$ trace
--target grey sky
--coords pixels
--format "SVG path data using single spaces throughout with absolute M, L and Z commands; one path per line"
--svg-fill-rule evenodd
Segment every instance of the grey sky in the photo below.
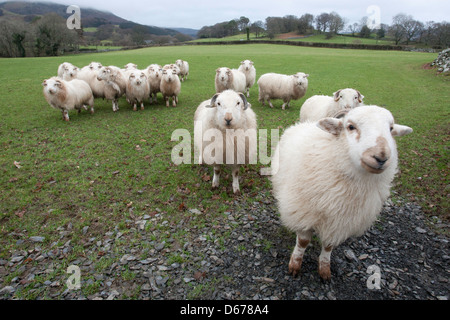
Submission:
M 375 5 L 380 8 L 381 23 L 391 24 L 393 16 L 399 13 L 405 13 L 411 15 L 417 20 L 422 22 L 433 21 L 440 22 L 445 20 L 450 22 L 450 0 L 444 0 L 312 0 L 308 1 L 290 0 L 227 0 L 223 1 L 207 0 L 161 0 L 157 1 L 131 0 L 123 0 L 119 1 L 113 0 L 54 0 L 58 3 L 77 5 L 81 7 L 88 7 L 111 12 L 123 18 L 142 24 L 163 27 L 182 27 L 198 29 L 204 26 L 245 16 L 252 22 L 259 20 L 265 21 L 265 17 L 291 15 L 300 16 L 305 13 L 317 15 L 323 12 L 335 11 L 346 19 L 348 23 L 360 22 L 361 18 L 370 14 L 366 11 L 369 6 Z

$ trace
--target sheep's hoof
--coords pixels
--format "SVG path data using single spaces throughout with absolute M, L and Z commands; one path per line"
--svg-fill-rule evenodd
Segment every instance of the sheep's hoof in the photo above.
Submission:
M 239 188 L 234 190 L 233 189 L 233 193 L 236 195 L 240 195 L 241 193 L 240 189 Z
M 331 279 L 331 275 L 330 264 L 329 262 L 319 262 L 319 273 L 320 277 L 324 280 L 329 280 Z
M 137 111 L 137 107 L 135 105 L 133 108 L 133 111 Z
M 301 269 L 302 262 L 302 258 L 293 258 L 292 255 L 289 264 L 289 274 L 292 274 L 293 277 L 296 277 L 299 273 Z

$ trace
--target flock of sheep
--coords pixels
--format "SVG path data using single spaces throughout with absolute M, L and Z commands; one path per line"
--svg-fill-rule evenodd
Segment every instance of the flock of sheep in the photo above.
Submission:
M 363 96 L 358 90 L 347 88 L 336 91 L 332 96 L 313 96 L 306 100 L 300 109 L 299 122 L 285 130 L 272 157 L 272 184 L 282 223 L 296 234 L 297 240 L 289 262 L 289 272 L 296 276 L 300 271 L 304 253 L 314 232 L 321 240 L 322 249 L 319 259 L 319 274 L 324 280 L 331 277 L 330 262 L 331 250 L 350 237 L 362 235 L 374 222 L 390 192 L 391 184 L 397 171 L 398 159 L 395 137 L 412 133 L 411 127 L 396 124 L 390 111 L 381 107 L 363 104 Z M 186 80 L 189 73 L 189 63 L 178 59 L 175 64 L 162 66 L 152 65 L 141 71 L 132 63 L 121 69 L 111 66 L 106 67 L 94 62 L 80 70 L 66 62 L 59 67 L 58 76 L 44 81 L 44 95 L 50 105 L 63 111 L 63 118 L 69 121 L 68 110 L 91 107 L 92 113 L 94 97 L 102 97 L 112 101 L 114 112 L 118 109 L 117 99 L 124 94 L 134 110 L 146 99 L 156 99 L 157 92 L 161 92 L 168 107 L 170 97 L 175 107 L 180 93 L 180 82 Z M 224 67 L 216 69 L 215 86 L 216 92 L 211 99 L 201 102 L 195 111 L 194 126 L 200 125 L 203 133 L 211 129 L 217 130 L 225 138 L 227 130 L 233 129 L 235 133 L 232 139 L 225 139 L 223 143 L 223 159 L 227 150 L 233 150 L 235 155 L 245 153 L 245 163 L 250 163 L 249 145 L 256 145 L 256 136 L 248 135 L 248 131 L 257 129 L 256 115 L 246 97 L 256 80 L 256 70 L 251 60 L 243 60 L 238 70 Z M 270 73 L 262 75 L 257 82 L 259 89 L 259 101 L 263 104 L 267 101 L 272 108 L 271 99 L 283 99 L 283 109 L 292 101 L 304 96 L 308 87 L 308 74 L 299 72 L 293 75 Z M 205 141 L 203 136 L 194 135 L 195 146 L 202 146 L 196 152 L 200 164 L 205 163 L 214 165 L 213 188 L 218 187 L 222 163 L 215 162 L 207 148 L 212 141 Z M 231 163 L 233 193 L 239 193 L 239 164 L 234 158 Z M 242 138 L 248 138 L 250 143 L 242 145 L 235 142 Z

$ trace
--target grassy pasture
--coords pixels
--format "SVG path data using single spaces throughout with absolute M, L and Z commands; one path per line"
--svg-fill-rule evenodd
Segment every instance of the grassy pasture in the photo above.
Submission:
M 389 108 L 398 123 L 413 127 L 414 134 L 399 138 L 400 172 L 393 188 L 394 198 L 400 196 L 419 202 L 430 215 L 448 216 L 448 194 L 449 82 L 447 78 L 436 76 L 434 71 L 423 69 L 422 65 L 433 60 L 436 54 L 332 49 L 254 44 L 256 45 L 155 47 L 136 50 L 45 58 L 0 59 L 0 92 L 2 99 L 0 106 L 0 186 L 1 190 L 0 213 L 0 258 L 6 257 L 19 246 L 12 233 L 21 234 L 24 239 L 33 236 L 45 236 L 44 249 L 59 239 L 58 227 L 73 223 L 72 245 L 83 244 L 83 227 L 89 226 L 89 237 L 99 236 L 117 227 L 127 231 L 127 220 L 157 212 L 165 214 L 170 224 L 176 224 L 181 220 L 194 227 L 223 215 L 233 203 L 250 203 L 267 198 L 271 192 L 268 178 L 259 174 L 264 164 L 242 167 L 241 196 L 232 195 L 231 174 L 224 169 L 219 190 L 211 190 L 212 167 L 182 164 L 176 167 L 171 161 L 171 150 L 178 142 L 171 142 L 171 133 L 178 128 L 188 129 L 193 136 L 193 115 L 198 104 L 214 94 L 215 69 L 222 66 L 237 67 L 242 59 L 254 60 L 258 77 L 265 72 L 294 73 L 300 71 L 310 74 L 308 94 L 299 101 L 294 101 L 287 110 L 281 110 L 281 101 L 275 101 L 276 108 L 263 107 L 257 100 L 258 90 L 256 84 L 251 90 L 249 100 L 258 117 L 259 129 L 284 129 L 297 121 L 300 107 L 306 98 L 316 94 L 330 94 L 341 88 L 351 87 L 359 89 L 364 95 L 366 104 L 375 104 Z M 134 112 L 123 97 L 120 101 L 120 111 L 113 113 L 110 101 L 96 100 L 95 114 L 70 112 L 70 122 L 64 122 L 60 112 L 49 107 L 42 94 L 42 80 L 55 75 L 59 64 L 66 61 L 82 67 L 92 61 L 121 66 L 131 61 L 143 68 L 152 63 L 171 63 L 180 58 L 190 62 L 189 80 L 183 82 L 178 106 L 167 108 L 159 95 L 159 103 Z M 193 219 L 189 209 L 200 209 L 204 214 Z M 189 234 L 170 235 L 182 242 Z

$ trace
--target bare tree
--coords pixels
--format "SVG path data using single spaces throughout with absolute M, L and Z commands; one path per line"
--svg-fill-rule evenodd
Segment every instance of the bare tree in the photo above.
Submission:
M 338 13 L 334 12 L 331 12 L 329 15 L 329 31 L 334 34 L 336 34 L 344 29 L 345 25 L 345 19 L 341 17 Z
M 320 15 L 316 16 L 315 20 L 316 24 L 316 27 L 320 32 L 325 33 L 330 26 L 330 14 L 326 13 L 321 13 Z

